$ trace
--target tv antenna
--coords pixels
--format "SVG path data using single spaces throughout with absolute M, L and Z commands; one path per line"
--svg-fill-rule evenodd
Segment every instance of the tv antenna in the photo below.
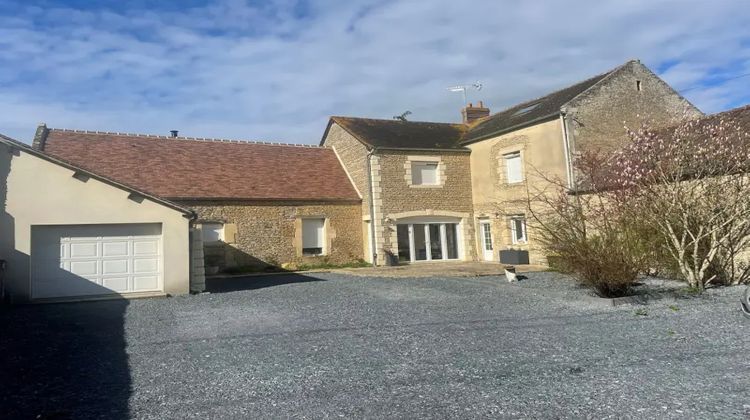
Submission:
M 394 120 L 405 121 L 403 122 L 407 121 L 407 116 L 412 114 L 412 112 L 408 110 L 401 114 L 393 117 Z
M 447 88 L 448 91 L 453 92 L 461 92 L 463 96 L 464 105 L 468 104 L 467 97 L 467 89 L 472 88 L 480 92 L 483 86 L 479 80 L 471 84 L 453 86 Z

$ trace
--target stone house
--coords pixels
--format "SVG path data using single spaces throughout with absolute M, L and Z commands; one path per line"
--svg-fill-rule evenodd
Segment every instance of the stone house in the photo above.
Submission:
M 205 253 L 205 260 L 212 269 L 277 266 L 314 262 L 344 263 L 363 258 L 378 264 L 442 261 L 498 261 L 500 250 L 512 250 L 527 257 L 530 263 L 544 264 L 547 258 L 534 241 L 533 226 L 527 226 L 529 193 L 545 192 L 553 181 L 576 187 L 573 161 L 578 154 L 593 150 L 610 151 L 626 140 L 624 124 L 634 128 L 647 121 L 655 128 L 670 126 L 681 120 L 703 114 L 638 61 L 630 61 L 617 68 L 542 97 L 516 105 L 493 115 L 482 103 L 462 109 L 462 123 L 421 122 L 344 117 L 331 117 L 319 146 L 288 145 L 176 137 L 94 132 L 52 129 L 40 125 L 34 140 L 35 149 L 195 211 L 193 247 Z
M 320 145 L 334 149 L 363 198 L 362 213 L 366 255 L 373 254 L 378 264 L 386 263 L 386 255 L 398 255 L 401 261 L 415 262 L 446 259 L 454 246 L 444 232 L 456 225 L 457 259 L 497 261 L 499 250 L 516 250 L 527 255 L 531 264 L 546 264 L 546 256 L 534 242 L 534 231 L 527 224 L 530 194 L 546 193 L 553 181 L 575 187 L 574 158 L 582 152 L 597 150 L 605 152 L 615 149 L 627 138 L 624 126 L 637 127 L 646 122 L 655 128 L 670 126 L 684 119 L 697 117 L 703 114 L 639 61 L 630 61 L 612 70 L 539 98 L 524 102 L 493 115 L 481 102 L 476 106 L 469 104 L 462 112 L 462 124 L 455 124 L 335 117 L 330 120 Z
M 476 256 L 473 242 L 472 201 L 470 169 L 470 149 L 458 145 L 466 130 L 462 124 L 430 123 L 338 117 L 332 117 L 320 144 L 336 152 L 357 188 L 363 195 L 361 230 L 366 241 L 362 244 L 368 259 L 382 265 L 396 261 L 407 262 L 446 260 L 475 260 Z
M 48 155 L 56 157 L 189 209 L 195 213 L 193 224 L 198 245 L 202 240 L 207 270 L 250 269 L 301 264 L 352 262 L 363 258 L 361 227 L 361 198 L 331 149 L 311 146 L 189 138 L 173 136 L 160 136 L 52 129 L 42 125 L 37 131 L 33 146 Z

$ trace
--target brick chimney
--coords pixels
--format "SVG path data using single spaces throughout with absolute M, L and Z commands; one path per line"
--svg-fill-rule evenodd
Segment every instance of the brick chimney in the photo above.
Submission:
M 471 102 L 466 107 L 461 110 L 463 123 L 468 124 L 476 120 L 490 115 L 490 109 L 485 107 L 484 106 L 482 101 L 479 101 L 478 106 L 475 107 Z

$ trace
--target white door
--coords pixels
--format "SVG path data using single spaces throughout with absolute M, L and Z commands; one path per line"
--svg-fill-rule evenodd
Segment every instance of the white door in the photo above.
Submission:
M 491 225 L 489 220 L 480 220 L 480 232 L 482 252 L 483 259 L 486 261 L 493 261 L 494 255 L 493 251 L 492 240 Z
M 163 290 L 163 262 L 160 224 L 129 224 L 125 225 L 92 225 L 32 226 L 31 261 L 31 294 L 33 299 L 134 293 L 139 292 L 155 292 Z

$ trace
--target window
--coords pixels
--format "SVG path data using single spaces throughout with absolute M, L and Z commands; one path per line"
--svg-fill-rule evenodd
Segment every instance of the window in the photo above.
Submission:
M 324 248 L 324 233 L 325 219 L 321 218 L 306 218 L 302 220 L 302 254 L 309 256 L 322 255 Z
M 637 80 L 636 83 L 636 87 L 637 91 L 641 91 L 642 89 L 642 82 L 639 80 Z
M 459 231 L 457 223 L 408 223 L 397 225 L 397 233 L 399 261 L 404 262 L 448 260 L 459 259 Z
M 219 242 L 224 240 L 224 225 L 221 223 L 203 223 L 201 226 L 202 235 L 202 239 L 204 243 L 214 243 Z
M 523 244 L 527 242 L 526 231 L 526 221 L 524 216 L 514 216 L 510 218 L 511 239 L 513 244 Z
M 505 161 L 506 169 L 507 183 L 518 183 L 523 181 L 522 166 L 521 160 L 521 156 L 520 152 L 515 152 L 509 154 L 503 155 Z
M 438 166 L 438 162 L 411 162 L 412 180 L 412 185 L 439 185 Z

